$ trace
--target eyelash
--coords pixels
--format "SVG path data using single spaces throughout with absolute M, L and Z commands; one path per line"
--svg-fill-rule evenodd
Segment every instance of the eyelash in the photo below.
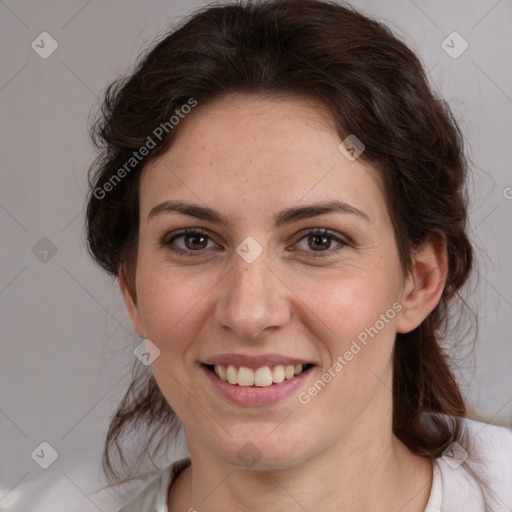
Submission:
M 311 228 L 299 233 L 302 235 L 296 243 L 297 243 L 311 236 L 326 236 L 339 243 L 341 247 L 324 251 L 315 252 L 313 251 L 305 251 L 312 253 L 314 258 L 324 258 L 332 256 L 334 252 L 338 251 L 343 247 L 347 247 L 351 245 L 345 240 L 339 237 L 337 233 L 326 228 Z M 189 257 L 199 257 L 207 249 L 195 250 L 197 251 L 179 249 L 170 247 L 172 243 L 178 238 L 191 234 L 206 236 L 209 240 L 212 240 L 204 230 L 200 228 L 188 228 L 176 233 L 169 240 L 169 234 L 165 235 L 161 242 L 161 246 L 169 249 L 175 253 Z

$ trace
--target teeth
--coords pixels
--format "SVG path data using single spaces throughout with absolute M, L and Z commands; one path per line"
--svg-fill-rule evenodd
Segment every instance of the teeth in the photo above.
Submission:
M 253 371 L 251 369 L 244 367 L 240 367 L 238 371 L 238 384 L 241 386 L 250 386 L 254 385 L 255 380 L 255 376 Z
M 258 368 L 254 374 L 254 384 L 259 387 L 266 387 L 272 385 L 272 373 L 269 367 L 262 367 Z
M 231 384 L 237 384 L 238 378 L 238 370 L 235 366 L 231 365 L 228 365 L 227 370 L 227 381 Z
M 287 379 L 291 379 L 295 374 L 295 367 L 292 365 L 287 365 L 289 366 L 285 366 L 285 378 Z
M 285 380 L 285 370 L 283 365 L 277 365 L 276 367 L 275 365 L 272 375 L 272 379 L 274 383 L 279 383 Z
M 224 381 L 227 381 L 227 369 L 220 365 L 216 365 L 215 368 L 217 369 L 218 373 L 216 372 L 220 379 Z
M 236 384 L 245 387 L 253 386 L 260 387 L 268 387 L 274 383 L 277 384 L 290 379 L 299 374 L 303 371 L 303 364 L 297 365 L 277 365 L 272 368 L 267 366 L 261 367 L 254 371 L 253 369 L 241 366 L 239 367 L 232 365 L 225 366 L 221 365 L 214 365 L 214 373 L 222 380 L 231 384 Z

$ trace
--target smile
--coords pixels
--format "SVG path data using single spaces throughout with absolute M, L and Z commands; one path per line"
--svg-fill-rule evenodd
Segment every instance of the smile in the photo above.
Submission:
M 280 383 L 286 380 L 289 380 L 307 370 L 314 365 L 308 364 L 304 365 L 300 364 L 296 365 L 280 365 L 264 366 L 254 369 L 243 366 L 215 364 L 216 365 L 205 365 L 208 369 L 216 374 L 223 382 L 244 387 L 266 387 Z

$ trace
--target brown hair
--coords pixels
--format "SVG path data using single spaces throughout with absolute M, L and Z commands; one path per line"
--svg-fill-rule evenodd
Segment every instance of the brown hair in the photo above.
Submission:
M 129 280 L 133 287 L 137 256 L 139 180 L 144 164 L 166 151 L 179 130 L 178 123 L 147 156 L 101 198 L 97 193 L 130 158 L 133 151 L 144 145 L 157 126 L 168 121 L 174 112 L 193 98 L 200 106 L 230 93 L 298 95 L 318 99 L 333 113 L 341 140 L 353 133 L 365 143 L 365 152 L 359 157 L 377 170 L 393 225 L 404 274 L 411 269 L 412 253 L 426 241 L 442 238 L 446 242 L 449 266 L 446 285 L 439 303 L 418 328 L 406 334 L 397 334 L 394 353 L 393 433 L 414 453 L 436 458 L 456 439 L 465 447 L 463 425 L 459 418 L 466 416 L 466 405 L 440 341 L 448 337 L 448 307 L 458 296 L 470 273 L 474 254 L 467 235 L 466 163 L 462 136 L 447 104 L 433 95 L 418 57 L 384 25 L 361 14 L 346 4 L 312 0 L 276 0 L 247 4 L 218 4 L 194 13 L 142 55 L 133 73 L 112 83 L 106 91 L 101 115 L 91 133 L 101 152 L 90 169 L 87 220 L 88 247 L 94 259 L 113 276 L 117 276 L 121 262 L 127 265 Z M 119 475 L 110 464 L 114 447 L 124 463 L 121 439 L 128 431 L 141 428 L 149 441 L 161 438 L 153 453 L 175 433 L 180 423 L 161 393 L 151 373 L 135 359 L 133 380 L 111 423 L 106 440 L 103 463 L 110 482 Z M 151 456 L 147 446 L 140 446 L 140 456 Z

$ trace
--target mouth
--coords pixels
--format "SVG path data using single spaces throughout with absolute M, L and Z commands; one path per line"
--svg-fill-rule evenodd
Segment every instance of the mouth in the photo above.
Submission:
M 276 386 L 293 378 L 308 372 L 315 364 L 281 365 L 262 366 L 256 369 L 250 368 L 244 366 L 216 364 L 206 364 L 202 363 L 202 366 L 217 377 L 221 381 L 236 386 L 248 388 L 258 388 Z

